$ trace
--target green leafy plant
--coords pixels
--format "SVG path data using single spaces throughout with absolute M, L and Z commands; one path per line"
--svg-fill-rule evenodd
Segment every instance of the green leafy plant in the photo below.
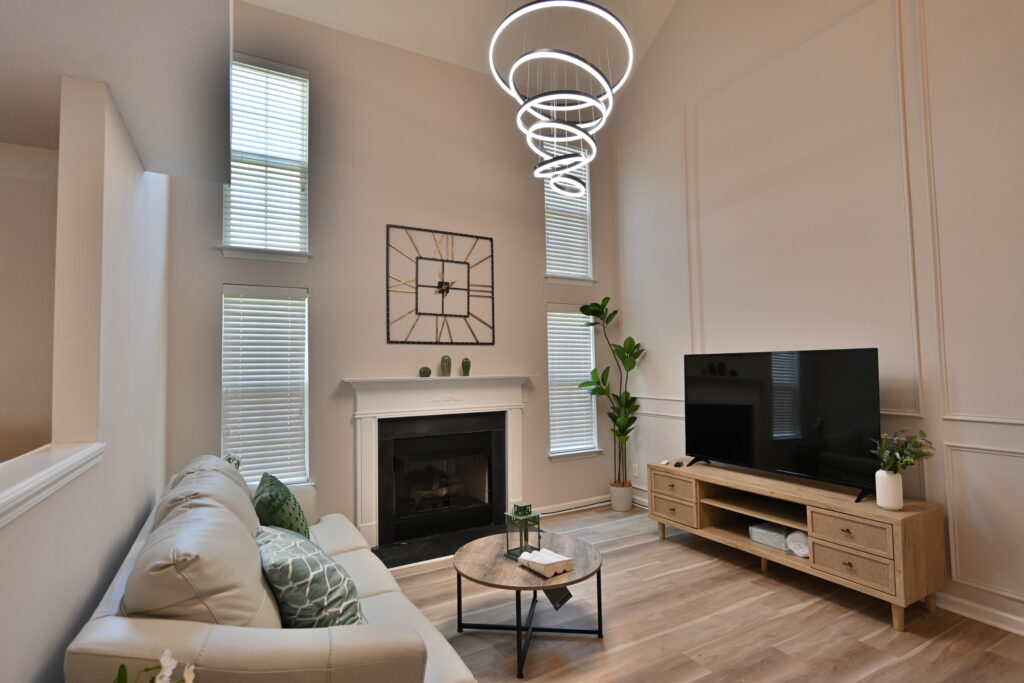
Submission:
M 925 431 L 920 431 L 916 434 L 906 434 L 906 430 L 898 430 L 891 435 L 882 432 L 880 440 L 873 440 L 877 448 L 869 451 L 880 458 L 880 469 L 888 472 L 897 473 L 915 464 L 922 459 L 930 457 L 934 454 L 934 447 L 931 441 L 927 440 Z
M 613 343 L 608 334 L 608 327 L 618 314 L 618 310 L 609 311 L 610 297 L 604 297 L 601 302 L 590 303 L 580 307 L 580 312 L 592 318 L 586 325 L 593 327 L 599 326 L 604 338 L 614 357 L 617 373 L 613 388 L 610 367 L 606 367 L 600 373 L 596 367 L 591 372 L 590 379 L 581 383 L 579 387 L 589 389 L 590 395 L 607 397 L 609 404 L 608 416 L 612 434 L 615 440 L 614 465 L 614 486 L 631 486 L 627 471 L 627 444 L 632 433 L 635 429 L 639 404 L 635 396 L 631 395 L 628 390 L 629 373 L 635 369 L 646 349 L 632 337 L 626 337 L 622 344 Z

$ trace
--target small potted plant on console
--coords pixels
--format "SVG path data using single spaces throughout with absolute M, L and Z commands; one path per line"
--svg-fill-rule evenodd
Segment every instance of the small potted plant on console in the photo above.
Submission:
M 899 430 L 891 434 L 882 433 L 880 440 L 874 441 L 876 448 L 870 452 L 880 458 L 880 468 L 875 474 L 876 504 L 885 510 L 900 511 L 903 507 L 903 492 L 901 471 L 934 454 L 933 443 L 927 439 L 925 431 L 920 431 L 916 434 L 906 434 L 906 430 Z

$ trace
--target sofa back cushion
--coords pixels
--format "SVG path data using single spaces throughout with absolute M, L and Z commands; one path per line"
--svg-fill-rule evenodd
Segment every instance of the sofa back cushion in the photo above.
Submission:
M 259 520 L 247 487 L 241 489 L 227 473 L 217 469 L 204 469 L 187 472 L 178 477 L 176 485 L 162 495 L 155 508 L 154 523 L 159 526 L 177 507 L 185 504 L 195 507 L 219 505 L 235 513 L 252 537 L 259 525 Z
M 281 623 L 272 594 L 262 575 L 259 551 L 251 534 L 235 514 L 224 506 L 208 500 L 202 502 L 186 500 L 173 507 L 149 535 L 126 581 L 121 606 L 125 616 L 150 616 L 238 626 L 280 627 Z
M 216 455 L 205 454 L 197 456 L 188 462 L 182 470 L 171 479 L 172 487 L 176 485 L 182 477 L 194 472 L 205 471 L 219 471 L 248 494 L 248 487 L 241 473 L 230 463 Z

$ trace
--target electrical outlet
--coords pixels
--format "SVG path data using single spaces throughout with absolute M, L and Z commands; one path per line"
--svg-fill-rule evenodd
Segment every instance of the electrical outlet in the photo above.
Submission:
M 632 466 L 632 476 L 635 477 L 639 477 L 640 475 L 640 467 L 638 463 L 633 463 Z

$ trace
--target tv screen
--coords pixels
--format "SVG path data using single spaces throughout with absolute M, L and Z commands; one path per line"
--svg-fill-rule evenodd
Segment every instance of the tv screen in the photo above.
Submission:
M 685 391 L 685 447 L 689 456 L 873 490 L 877 459 L 869 452 L 880 433 L 880 416 L 877 349 L 827 350 L 686 355 L 684 359 Z

